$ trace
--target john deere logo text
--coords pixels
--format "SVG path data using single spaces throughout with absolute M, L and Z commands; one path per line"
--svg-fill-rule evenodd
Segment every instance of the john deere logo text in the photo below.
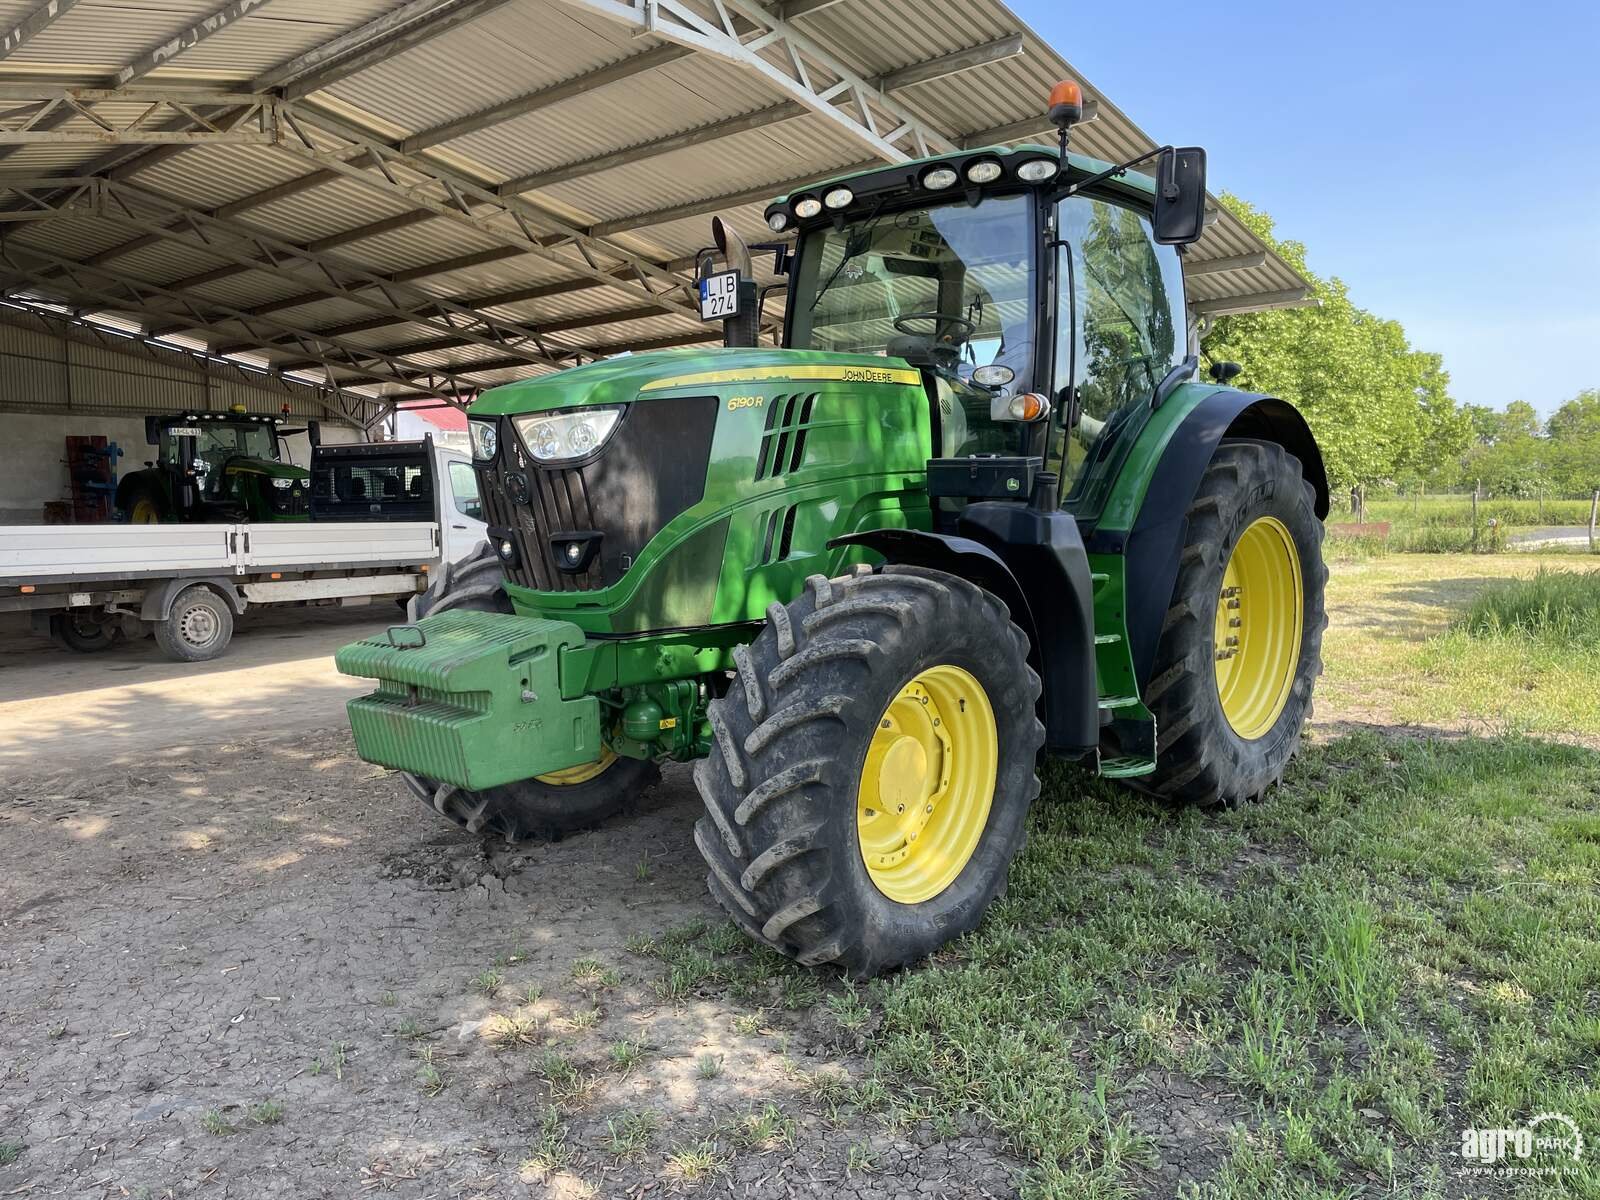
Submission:
M 761 408 L 764 404 L 764 397 L 759 395 L 731 396 L 727 404 L 729 412 L 749 408 Z

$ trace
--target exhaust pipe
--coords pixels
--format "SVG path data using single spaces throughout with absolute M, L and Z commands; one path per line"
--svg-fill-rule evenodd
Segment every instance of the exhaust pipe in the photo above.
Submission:
M 730 224 L 718 216 L 713 218 L 712 227 L 714 244 L 729 268 L 738 273 L 738 314 L 724 321 L 724 344 L 728 347 L 756 347 L 759 343 L 758 294 L 752 271 L 750 252 L 747 243 Z

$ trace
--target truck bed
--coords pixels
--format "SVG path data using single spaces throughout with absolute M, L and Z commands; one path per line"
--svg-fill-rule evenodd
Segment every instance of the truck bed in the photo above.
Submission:
M 82 583 L 223 574 L 240 576 L 278 570 L 301 572 L 382 567 L 429 562 L 439 556 L 439 528 L 434 522 L 284 522 L 278 523 L 225 524 L 0 526 L 0 586 L 51 583 Z

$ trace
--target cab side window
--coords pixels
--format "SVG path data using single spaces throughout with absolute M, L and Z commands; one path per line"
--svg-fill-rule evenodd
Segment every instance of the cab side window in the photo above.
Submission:
M 1105 423 L 1122 407 L 1148 399 L 1161 379 L 1185 356 L 1187 337 L 1181 265 L 1174 248 L 1156 244 L 1148 219 L 1132 209 L 1101 200 L 1073 196 L 1058 207 L 1058 236 L 1069 245 L 1071 271 L 1061 271 L 1056 374 L 1057 389 L 1072 384 L 1081 416 L 1078 428 L 1064 432 L 1065 475 L 1075 478 Z

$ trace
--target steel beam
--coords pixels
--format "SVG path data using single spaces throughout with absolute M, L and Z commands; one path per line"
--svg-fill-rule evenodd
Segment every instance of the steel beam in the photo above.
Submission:
M 641 52 L 608 65 L 445 123 L 402 140 L 398 147 L 402 153 L 411 154 L 562 102 L 686 58 L 693 52 L 689 48 L 673 45 L 665 45 Z
M 1216 316 L 1264 311 L 1275 309 L 1308 306 L 1319 303 L 1310 293 L 1309 288 L 1301 287 L 1279 291 L 1251 293 L 1239 296 L 1202 299 L 1191 302 L 1190 307 L 1197 316 Z
M 271 97 L 244 92 L 222 95 L 238 109 L 226 124 L 201 112 L 202 107 L 215 103 L 219 94 L 188 91 L 123 91 L 99 88 L 25 87 L 13 84 L 0 87 L 0 100 L 34 100 L 0 114 L 0 146 L 14 147 L 29 144 L 193 145 L 204 144 L 273 144 L 277 139 L 277 110 Z M 108 101 L 124 105 L 131 100 L 145 105 L 134 114 L 107 115 L 104 109 Z M 76 128 L 62 128 L 75 120 Z
M 0 218 L 0 222 L 16 222 L 49 219 L 65 214 L 100 213 L 103 209 L 105 197 L 104 182 L 95 178 L 59 177 L 0 179 Z
M 424 19 L 400 29 L 317 70 L 294 79 L 282 87 L 285 98 L 296 99 L 326 88 L 351 75 L 423 44 L 449 31 L 469 23 L 505 5 L 510 0 L 449 0 Z
M 46 0 L 15 25 L 0 35 L 0 60 L 9 57 L 39 34 L 75 8 L 81 0 Z
M 1240 255 L 1202 260 L 1193 260 L 1185 258 L 1183 265 L 1184 276 L 1191 278 L 1237 270 L 1253 269 L 1265 265 L 1267 253 L 1263 250 Z
M 253 10 L 265 4 L 269 0 L 232 0 L 196 23 L 147 52 L 114 74 L 113 86 L 122 87 L 147 75 L 170 62 L 173 58 L 233 24 Z
M 538 189 L 621 166 L 630 165 L 692 146 L 699 147 L 713 140 L 769 127 L 807 114 L 810 110 L 798 102 L 790 101 L 781 104 L 685 130 L 553 168 L 519 177 L 497 186 L 496 190 L 499 195 L 512 195 Z
M 717 20 L 702 15 L 683 0 L 654 0 L 637 6 L 618 0 L 561 0 L 570 6 L 599 15 L 644 33 L 724 59 L 757 74 L 784 98 L 799 102 L 869 149 L 881 161 L 896 162 L 956 148 L 950 140 L 892 97 L 878 89 L 792 25 L 751 0 L 716 0 Z
M 491 189 L 429 162 L 410 156 L 322 114 L 304 112 L 286 104 L 280 114 L 290 133 L 280 143 L 284 150 L 317 167 L 329 168 L 372 189 L 475 232 L 558 264 L 563 268 L 654 303 L 664 311 L 684 312 L 698 319 L 698 302 L 690 284 L 546 211 L 517 198 L 497 196 Z M 324 146 L 329 136 L 345 139 L 367 152 L 362 158 L 374 168 L 358 167 Z
M 943 79 L 978 68 L 1022 56 L 1025 51 L 1023 34 L 1015 33 L 1008 36 L 905 67 L 878 77 L 874 82 L 880 91 L 889 92 Z
M 591 237 L 603 237 L 696 216 L 719 212 L 784 195 L 796 188 L 805 187 L 819 180 L 852 174 L 881 165 L 875 160 L 832 168 L 794 179 L 759 186 L 662 209 L 617 218 L 593 225 L 587 231 Z
M 65 294 L 112 311 L 123 312 L 154 321 L 183 320 L 183 328 L 223 338 L 246 340 L 250 346 L 281 354 L 286 346 L 275 339 L 286 339 L 322 368 L 333 384 L 345 383 L 334 372 L 341 370 L 357 371 L 363 379 L 425 387 L 444 399 L 460 403 L 469 389 L 453 371 L 416 367 L 354 343 L 208 301 L 108 268 L 92 267 L 36 249 L 12 244 L 0 249 L 0 267 L 11 281 L 6 286 L 12 292 L 19 281 L 37 285 L 49 293 Z M 238 324 L 244 335 L 225 329 L 228 324 Z M 56 278 L 46 278 L 45 268 L 56 268 Z M 161 303 L 178 305 L 177 312 Z

